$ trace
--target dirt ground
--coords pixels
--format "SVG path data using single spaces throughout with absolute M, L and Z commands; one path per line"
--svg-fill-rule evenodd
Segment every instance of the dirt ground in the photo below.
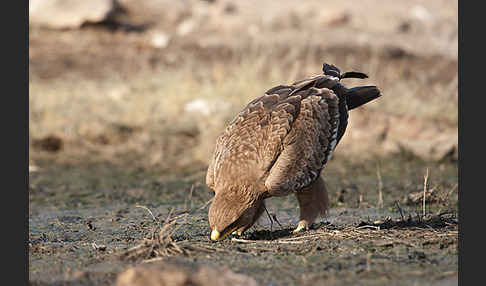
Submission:
M 397 2 L 366 0 L 357 3 L 302 0 L 297 7 L 294 1 L 223 1 L 125 1 L 123 10 L 104 23 L 83 25 L 80 29 L 55 30 L 31 25 L 29 36 L 29 280 L 31 285 L 114 285 L 119 274 L 127 268 L 162 261 L 202 265 L 225 266 L 235 272 L 249 276 L 262 285 L 458 285 L 458 277 L 457 56 L 457 2 L 436 0 Z M 207 161 L 218 133 L 247 102 L 274 86 L 319 73 L 323 62 L 334 63 L 344 71 L 355 70 L 367 73 L 370 77 L 364 81 L 350 80 L 348 85 L 377 84 L 385 96 L 351 113 L 347 132 L 322 174 L 329 191 L 331 206 L 329 215 L 321 219 L 308 231 L 298 234 L 289 232 L 297 225 L 298 207 L 294 197 L 268 199 L 268 214 L 242 237 L 231 237 L 219 243 L 210 243 L 207 211 L 212 195 L 204 183 Z M 426 176 L 425 216 L 422 195 Z M 161 236 L 170 244 L 160 244 Z
M 308 285 L 318 280 L 325 284 L 342 285 L 358 283 L 362 285 L 457 285 L 458 261 L 457 166 L 453 164 L 431 164 L 394 158 L 382 162 L 381 168 L 383 184 L 383 208 L 377 207 L 377 176 L 370 168 L 351 172 L 337 170 L 330 165 L 328 183 L 332 205 L 329 216 L 315 225 L 312 230 L 296 235 L 290 234 L 290 230 L 296 226 L 298 211 L 295 198 L 269 199 L 268 211 L 278 219 L 272 223 L 265 217 L 242 238 L 231 238 L 219 243 L 213 243 L 208 240 L 207 202 L 211 196 L 203 184 L 203 174 L 190 178 L 179 176 L 165 178 L 148 170 L 134 170 L 118 169 L 112 165 L 70 166 L 55 166 L 30 176 L 29 263 L 30 280 L 33 285 L 111 285 L 119 272 L 132 265 L 159 258 L 168 259 L 178 258 L 190 263 L 229 266 L 233 271 L 253 277 L 262 285 Z M 176 222 L 177 231 L 173 233 L 173 240 L 187 252 L 167 258 L 153 253 L 147 245 L 142 252 L 130 254 L 129 250 L 152 238 L 153 232 L 169 217 L 179 216 Z M 406 204 L 406 193 L 422 190 L 423 172 L 426 167 L 430 168 L 430 185 L 442 192 L 442 199 L 431 200 L 426 206 L 427 216 L 422 218 L 422 204 Z

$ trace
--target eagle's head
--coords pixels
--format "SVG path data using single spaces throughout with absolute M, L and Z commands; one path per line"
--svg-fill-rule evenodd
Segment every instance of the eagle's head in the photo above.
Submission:
M 263 198 L 257 195 L 249 189 L 241 190 L 231 189 L 227 189 L 216 192 L 208 214 L 211 233 L 210 238 L 214 241 L 219 241 L 224 239 L 229 235 L 235 231 L 239 236 L 246 230 L 251 227 L 264 211 L 264 205 Z

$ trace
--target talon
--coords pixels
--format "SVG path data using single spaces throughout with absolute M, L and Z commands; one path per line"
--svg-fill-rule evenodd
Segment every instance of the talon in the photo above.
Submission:
M 232 232 L 232 235 L 235 235 L 240 236 L 244 233 L 241 231 L 236 231 L 236 230 Z
M 220 233 L 215 229 L 213 230 L 212 231 L 210 236 L 211 238 L 211 240 L 216 241 L 220 238 Z
M 304 230 L 308 230 L 309 228 L 307 223 L 303 222 L 299 222 L 299 223 L 296 229 L 291 232 L 294 234 L 298 233 Z

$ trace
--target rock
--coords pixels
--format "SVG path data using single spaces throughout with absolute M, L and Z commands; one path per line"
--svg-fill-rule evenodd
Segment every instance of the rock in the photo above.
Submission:
M 202 162 L 209 163 L 214 149 L 214 145 L 221 131 L 226 128 L 226 123 L 231 121 L 236 113 L 240 111 L 232 103 L 220 98 L 206 99 L 202 98 L 198 98 L 187 102 L 184 106 L 184 111 L 187 115 L 186 118 L 191 118 L 196 124 L 200 140 L 198 146 L 194 150 L 193 158 Z
M 86 0 L 82 1 L 72 0 L 29 0 L 29 25 L 46 27 L 56 29 L 69 29 L 78 28 L 85 23 L 98 23 L 106 19 L 110 13 L 114 11 L 116 5 L 116 1 L 110 0 Z
M 186 19 L 188 20 L 184 20 L 181 24 L 178 25 L 177 30 L 177 34 L 180 36 L 184 36 L 192 32 L 196 28 L 196 24 L 194 20 L 192 19 Z
M 327 27 L 340 26 L 348 24 L 352 19 L 350 12 L 343 10 L 328 9 L 330 8 L 326 9 L 323 9 L 318 12 L 318 24 L 324 26 L 322 27 Z
M 200 114 L 206 116 L 212 116 L 220 113 L 231 108 L 231 103 L 228 102 L 222 99 L 217 99 L 209 100 L 198 98 L 200 99 L 195 99 L 189 102 L 184 105 L 184 111 L 188 113 L 195 113 Z
M 33 164 L 30 164 L 29 162 L 29 173 L 33 172 L 37 172 L 39 171 L 39 167 Z
M 162 49 L 167 47 L 169 43 L 170 39 L 170 37 L 168 34 L 161 32 L 155 32 L 151 37 L 150 44 L 155 48 Z
M 131 267 L 118 275 L 116 282 L 116 286 L 140 286 L 144 285 L 159 286 L 167 286 L 165 285 L 178 286 L 190 285 L 199 286 L 222 286 L 226 285 L 239 286 L 256 286 L 258 285 L 254 279 L 250 277 L 232 272 L 229 268 L 223 267 L 204 265 L 191 265 L 173 260 L 171 262 L 165 261 Z
M 440 191 L 439 189 L 434 188 L 432 189 L 427 189 L 425 193 L 425 199 L 427 204 L 432 203 L 440 203 L 444 202 L 447 198 L 446 194 L 445 193 Z M 422 204 L 423 202 L 423 190 L 420 190 L 416 192 L 410 193 L 402 199 L 402 202 L 407 205 L 411 205 Z
M 33 139 L 32 141 L 32 145 L 35 149 L 50 152 L 56 152 L 60 151 L 63 147 L 63 140 L 61 137 L 54 135 L 49 135 L 49 136 L 39 139 Z
M 416 156 L 426 160 L 432 160 L 436 161 L 447 160 L 458 160 L 458 151 L 457 132 L 448 132 L 443 134 L 437 133 L 433 136 L 427 136 L 428 134 L 423 135 L 418 138 L 407 138 L 398 143 L 399 149 L 413 153 Z M 432 134 L 433 131 L 428 133 Z
M 410 11 L 410 13 L 411 17 L 415 19 L 420 21 L 425 22 L 431 21 L 433 17 L 432 15 L 427 8 L 424 7 L 419 5 L 415 5 Z
M 365 157 L 368 155 L 387 155 L 399 153 L 409 153 L 424 160 L 440 161 L 443 160 L 458 160 L 458 131 L 457 127 L 438 124 L 429 120 L 411 115 L 391 116 L 383 114 L 373 113 L 373 115 L 365 110 L 355 110 L 353 115 L 349 120 L 349 126 L 353 126 L 352 131 L 346 133 L 339 145 L 341 150 L 345 149 L 350 153 L 358 154 Z M 360 141 L 360 145 L 355 143 Z

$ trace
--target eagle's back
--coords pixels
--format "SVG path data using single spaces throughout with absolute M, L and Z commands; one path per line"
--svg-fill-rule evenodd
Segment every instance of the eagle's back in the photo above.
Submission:
M 324 75 L 320 75 L 289 85 L 281 85 L 268 90 L 264 95 L 253 100 L 238 114 L 221 135 L 217 139 L 215 150 L 207 171 L 206 183 L 212 190 L 224 189 L 234 185 L 245 186 L 259 181 L 269 195 L 285 195 L 292 191 L 297 191 L 307 186 L 317 179 L 338 141 L 338 130 L 342 129 L 348 121 L 339 123 L 339 99 L 331 89 L 337 84 L 337 80 Z

